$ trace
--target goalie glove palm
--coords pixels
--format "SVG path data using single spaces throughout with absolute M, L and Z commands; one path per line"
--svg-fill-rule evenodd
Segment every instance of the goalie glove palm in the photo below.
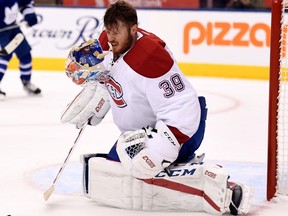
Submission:
M 158 121 L 154 129 L 149 127 L 134 131 L 128 131 L 124 133 L 120 136 L 118 140 L 116 149 L 121 162 L 125 169 L 129 171 L 133 177 L 144 179 L 152 178 L 176 160 L 180 147 L 178 142 L 172 133 L 166 125 L 162 121 Z

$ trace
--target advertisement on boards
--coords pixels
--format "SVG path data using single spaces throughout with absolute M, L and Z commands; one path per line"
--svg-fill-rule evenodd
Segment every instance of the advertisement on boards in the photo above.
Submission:
M 267 76 L 269 65 L 270 33 L 270 13 L 264 12 L 209 11 L 193 10 L 144 10 L 138 9 L 139 26 L 147 31 L 154 33 L 164 40 L 175 56 L 181 68 L 189 75 L 221 74 L 218 76 L 225 76 L 225 73 L 237 74 L 240 73 L 247 73 L 243 76 L 260 76 L 260 78 Z M 56 70 L 63 70 L 65 60 L 68 53 L 71 48 L 90 38 L 97 38 L 99 34 L 103 29 L 103 16 L 106 9 L 96 8 L 66 8 L 38 7 L 36 9 L 39 21 L 39 24 L 32 28 L 23 27 L 22 29 L 33 48 L 32 53 L 35 60 L 35 68 L 46 70 L 45 66 L 50 65 L 49 69 Z

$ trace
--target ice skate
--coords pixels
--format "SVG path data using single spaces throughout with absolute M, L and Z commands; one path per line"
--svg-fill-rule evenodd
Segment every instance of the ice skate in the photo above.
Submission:
M 240 215 L 248 213 L 249 210 L 251 205 L 251 200 L 253 192 L 252 188 L 246 185 L 241 185 L 233 183 L 229 183 L 230 187 L 230 188 L 232 191 L 232 199 L 229 207 L 231 215 Z
M 23 85 L 24 89 L 28 94 L 37 95 L 41 93 L 41 89 L 37 87 L 33 84 L 30 82 L 24 83 L 23 81 Z
M 5 99 L 6 97 L 6 93 L 4 92 L 0 89 L 0 101 Z

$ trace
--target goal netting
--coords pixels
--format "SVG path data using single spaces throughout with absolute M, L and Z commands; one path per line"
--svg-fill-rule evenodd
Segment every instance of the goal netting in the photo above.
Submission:
M 267 190 L 267 201 L 278 195 L 288 195 L 288 81 L 288 51 L 287 53 L 288 45 L 288 0 L 273 0 L 271 18 L 271 37 L 270 60 L 269 110 L 268 144 Z

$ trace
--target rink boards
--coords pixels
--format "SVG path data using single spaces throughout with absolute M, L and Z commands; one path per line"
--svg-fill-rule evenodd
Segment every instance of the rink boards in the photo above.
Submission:
M 268 78 L 269 65 L 270 33 L 270 11 L 264 11 L 259 12 L 251 11 L 252 12 L 191 10 L 174 10 L 138 9 L 139 22 L 139 26 L 156 34 L 164 40 L 173 52 L 181 68 L 185 74 L 193 76 L 236 77 L 241 78 L 264 79 Z M 103 28 L 102 22 L 102 18 L 105 11 L 103 8 L 67 8 L 45 7 L 36 7 L 39 23 L 32 28 L 23 27 L 22 29 L 33 48 L 32 52 L 33 56 L 33 68 L 36 70 L 50 70 L 63 71 L 66 57 L 69 51 L 74 45 L 78 45 L 84 40 L 97 37 Z M 19 63 L 14 57 L 8 66 L 12 69 L 17 69 Z

